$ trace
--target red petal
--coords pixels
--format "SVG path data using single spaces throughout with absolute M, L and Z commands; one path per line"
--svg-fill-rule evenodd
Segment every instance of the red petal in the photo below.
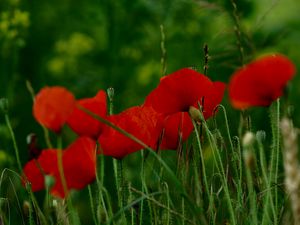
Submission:
M 67 123 L 75 133 L 76 133 L 80 136 L 88 136 L 92 138 L 97 138 L 101 132 L 103 127 L 103 124 L 78 108 L 75 108 L 71 115 L 68 118 Z M 90 111 L 100 116 L 101 117 L 106 117 L 107 108 L 106 99 L 106 95 L 105 91 L 101 90 L 100 90 L 95 97 L 91 98 L 82 99 L 76 102 L 78 104 Z
M 187 112 L 190 106 L 196 105 L 199 101 L 201 104 L 204 97 L 205 101 L 205 109 L 207 105 L 207 113 L 204 113 L 206 118 L 210 117 L 212 112 L 211 109 L 216 107 L 216 105 L 220 103 L 222 99 L 225 87 L 225 85 L 220 82 L 216 82 L 216 84 L 209 80 L 209 78 L 191 69 L 186 68 L 178 71 L 162 78 L 158 87 L 151 92 L 147 97 L 145 103 L 146 106 L 151 106 L 157 111 L 161 113 L 170 114 L 183 111 Z M 217 87 L 221 89 L 217 89 Z
M 63 168 L 64 176 L 66 180 L 68 190 L 73 189 L 80 189 L 84 188 L 87 184 L 91 183 L 95 179 L 96 171 L 96 143 L 91 139 L 87 137 L 80 137 L 71 145 L 67 149 L 62 152 Z M 37 191 L 41 190 L 45 188 L 44 181 L 44 175 L 52 175 L 55 179 L 55 183 L 51 190 L 51 194 L 55 196 L 63 198 L 67 196 L 68 193 L 65 193 L 63 187 L 62 182 L 58 168 L 58 150 L 54 149 L 48 150 L 43 150 L 37 160 L 32 160 L 27 163 L 24 168 L 24 172 L 25 176 L 32 186 L 32 191 Z
M 275 100 L 282 95 L 284 87 L 286 86 L 288 81 L 292 79 L 292 78 L 295 73 L 295 67 L 291 61 L 286 57 L 282 55 L 269 55 L 258 59 L 247 65 L 243 68 L 234 73 L 231 79 L 229 87 L 229 96 L 232 104 L 234 108 L 240 109 L 244 109 L 248 108 L 252 106 L 268 106 Z
M 63 162 L 64 176 L 66 180 L 68 190 L 73 189 L 81 189 L 90 183 L 94 181 L 96 174 L 96 143 L 91 139 L 87 137 L 80 137 L 65 150 L 63 152 Z M 64 191 L 62 183 L 60 178 L 59 173 L 55 174 L 56 180 L 55 184 L 51 190 L 51 194 L 55 196 L 63 198 L 67 195 Z
M 178 148 L 179 142 L 179 136 L 181 136 L 181 140 L 182 142 L 186 141 L 193 130 L 193 125 L 188 113 L 186 112 L 180 112 L 171 115 L 166 118 L 164 122 L 164 126 L 163 137 L 160 147 L 161 150 L 167 149 L 171 149 L 175 150 Z
M 37 160 L 35 159 L 31 160 L 25 165 L 23 169 L 23 173 L 26 175 L 24 179 L 28 178 L 27 179 L 31 184 L 32 191 L 37 191 L 41 190 L 45 188 L 44 174 L 49 174 L 53 175 L 56 173 L 57 155 L 57 151 L 54 149 L 51 149 L 47 150 L 43 150 Z
M 33 107 L 33 114 L 36 120 L 41 124 L 55 132 L 59 132 L 61 128 L 64 124 L 69 116 L 72 112 L 75 106 L 75 99 L 72 93 L 70 93 L 67 89 L 57 86 L 52 87 L 45 87 L 36 95 Z
M 109 120 L 117 126 L 136 137 L 150 147 L 155 148 L 160 134 L 162 129 L 162 120 L 161 116 L 150 107 L 137 106 L 128 109 L 117 115 L 110 116 Z M 102 149 L 102 154 L 112 156 L 116 158 L 122 158 L 127 155 L 136 151 L 143 149 L 143 147 L 139 144 L 110 127 L 106 126 L 105 127 L 102 134 L 100 135 L 98 140 Z

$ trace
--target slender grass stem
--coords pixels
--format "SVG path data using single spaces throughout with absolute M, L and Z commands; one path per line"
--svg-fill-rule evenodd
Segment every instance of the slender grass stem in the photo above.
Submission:
M 270 110 L 272 135 L 272 139 L 271 158 L 270 168 L 269 179 L 269 186 L 271 186 L 272 182 L 276 184 L 274 188 L 274 196 L 275 200 L 274 202 L 275 212 L 273 216 L 274 222 L 274 224 L 278 224 L 278 218 L 277 214 L 278 210 L 278 189 L 277 185 L 278 181 L 278 172 L 280 151 L 280 131 L 279 127 L 280 117 L 280 101 L 278 98 L 275 103 L 271 106 Z M 270 197 L 272 198 L 272 194 Z
M 133 188 L 132 189 L 133 191 L 140 194 L 143 197 L 151 201 L 157 206 L 164 209 L 168 209 L 168 206 L 165 205 L 161 203 L 152 197 L 159 194 L 163 194 L 161 192 L 157 192 L 146 195 L 142 192 Z M 169 212 L 174 215 L 179 217 L 179 218 L 183 219 L 187 222 L 191 224 L 197 224 L 188 218 L 184 217 L 184 215 L 174 210 L 169 208 Z M 204 224 L 206 224 L 205 222 Z
M 159 155 L 151 148 L 143 142 L 137 138 L 133 135 L 127 132 L 126 131 L 107 120 L 90 111 L 79 105 L 77 105 L 78 108 L 83 111 L 90 115 L 94 118 L 98 120 L 102 123 L 106 125 L 111 127 L 125 136 L 139 144 L 145 149 L 158 160 L 158 161 L 165 169 L 168 173 L 175 184 L 177 189 L 183 193 L 186 197 L 187 195 L 182 185 L 174 173 L 171 169 Z
M 240 22 L 240 18 L 239 18 L 237 6 L 235 0 L 231 0 L 231 4 L 233 8 L 232 14 L 234 21 L 234 25 L 235 23 L 234 29 L 237 40 L 237 46 L 239 51 L 241 64 L 244 65 L 244 49 L 242 45 L 242 35 Z
M 233 167 L 234 172 L 236 180 L 237 179 L 238 179 L 239 172 L 237 162 L 238 164 L 239 158 L 238 154 L 240 154 L 236 152 L 234 147 L 233 144 L 232 140 L 229 126 L 228 119 L 225 107 L 224 106 L 220 104 L 218 107 L 220 110 L 221 108 L 223 113 L 224 119 L 223 123 L 224 122 L 226 130 L 227 138 L 229 142 L 230 147 L 232 155 Z
M 244 152 L 244 156 L 245 168 L 246 176 L 248 191 L 248 198 L 250 202 L 250 210 L 251 224 L 258 225 L 257 210 L 256 201 L 257 203 L 256 191 L 255 193 L 253 182 L 253 178 L 251 170 L 253 166 L 254 165 L 250 165 L 254 159 L 252 158 L 254 158 L 253 154 L 252 149 L 247 149 L 247 147 L 246 146 Z
M 272 223 L 270 215 L 270 206 L 274 216 L 276 213 L 274 203 L 272 196 L 272 193 L 271 184 L 269 181 L 267 173 L 267 166 L 265 157 L 265 153 L 263 145 L 259 139 L 258 142 L 257 140 L 259 150 L 260 164 L 264 182 L 264 186 L 267 192 L 266 195 L 264 202 L 263 212 L 262 217 L 262 225 L 266 225 Z
M 12 140 L 14 149 L 17 162 L 17 165 L 20 173 L 22 173 L 23 169 L 22 171 L 22 165 L 20 160 L 19 151 L 17 143 L 14 132 L 12 128 L 8 114 L 9 113 L 5 113 L 5 118 L 6 124 L 9 130 L 10 135 Z
M 213 135 L 209 129 L 202 113 L 200 103 L 198 102 L 199 111 L 198 115 L 202 125 L 206 132 L 210 146 L 213 151 L 213 157 L 217 168 L 219 173 L 221 174 L 223 189 L 224 187 L 225 196 L 227 203 L 230 216 L 231 222 L 232 225 L 237 225 L 235 216 L 228 186 L 227 178 L 223 165 L 221 156 L 215 140 Z
M 165 76 L 166 75 L 167 65 L 167 59 L 166 61 L 167 52 L 165 46 L 165 36 L 164 27 L 161 23 L 160 27 L 161 37 L 161 63 L 162 67 L 161 72 L 162 70 L 162 76 Z
M 63 163 L 63 159 L 62 142 L 62 138 L 60 134 L 58 137 L 58 142 L 57 147 L 58 145 L 57 154 L 57 162 L 60 178 L 62 184 L 63 190 L 65 195 L 68 195 L 68 189 L 66 179 L 64 173 Z
M 165 187 L 166 197 L 166 216 L 165 220 L 163 224 L 169 225 L 170 223 L 170 196 L 168 184 L 165 182 L 163 183 Z M 182 214 L 184 215 L 184 211 Z
M 206 170 L 204 159 L 203 152 L 201 144 L 200 137 L 198 130 L 198 128 L 194 120 L 191 117 L 193 124 L 198 147 L 199 149 L 199 154 L 200 156 L 202 169 L 203 179 L 205 190 L 206 193 L 209 193 L 209 187 L 207 179 Z M 213 207 L 209 206 L 210 214 L 214 213 L 211 211 Z M 209 195 L 209 201 L 211 204 L 211 195 Z
M 94 223 L 96 225 L 98 224 L 96 216 L 95 208 L 94 207 L 93 196 L 92 192 L 91 185 L 88 185 L 89 198 L 90 202 L 91 211 Z

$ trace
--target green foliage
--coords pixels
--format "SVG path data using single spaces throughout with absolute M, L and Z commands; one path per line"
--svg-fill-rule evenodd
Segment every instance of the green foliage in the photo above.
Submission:
M 25 85 L 28 79 L 36 91 L 46 85 L 63 85 L 74 92 L 77 98 L 94 95 L 99 89 L 114 88 L 114 108 L 116 113 L 130 106 L 143 103 L 144 98 L 158 82 L 161 76 L 184 67 L 195 67 L 202 72 L 205 65 L 203 47 L 206 42 L 209 48 L 208 75 L 214 80 L 229 81 L 231 75 L 241 64 L 267 52 L 280 52 L 289 56 L 300 69 L 300 53 L 297 47 L 300 37 L 300 16 L 298 11 L 300 4 L 298 0 L 272 1 L 236 1 L 236 9 L 230 0 L 173 0 L 153 1 L 145 0 L 123 1 L 70 1 L 66 0 L 38 1 L 0 0 L 0 98 L 7 98 L 10 104 L 9 118 L 0 115 L 0 168 L 1 173 L 0 192 L 0 221 L 11 224 L 44 224 L 67 224 L 66 217 L 70 211 L 72 221 L 81 220 L 81 224 L 102 224 L 109 221 L 113 224 L 124 224 L 125 217 L 129 224 L 176 224 L 231 224 L 251 224 L 259 220 L 265 224 L 281 224 L 285 215 L 282 210 L 286 207 L 286 196 L 277 185 L 282 183 L 282 164 L 279 153 L 278 117 L 272 117 L 272 126 L 266 122 L 268 111 L 264 109 L 249 110 L 253 122 L 251 131 L 264 130 L 266 135 L 258 134 L 253 145 L 243 151 L 256 156 L 255 167 L 249 168 L 242 156 L 238 130 L 239 122 L 239 113 L 231 109 L 225 98 L 224 103 L 227 113 L 221 107 L 214 121 L 201 128 L 203 133 L 196 134 L 185 144 L 183 153 L 162 152 L 156 156 L 147 152 L 134 154 L 125 159 L 121 168 L 110 158 L 101 158 L 96 182 L 86 190 L 72 195 L 72 207 L 62 202 L 54 203 L 48 193 L 38 193 L 35 197 L 21 186 L 19 175 L 4 168 L 19 169 L 28 159 L 25 140 L 28 133 L 35 132 L 40 138 L 40 146 L 46 149 L 50 139 L 54 140 L 54 135 L 40 128 L 32 116 L 32 100 Z M 289 102 L 285 99 L 284 104 L 294 103 L 292 117 L 296 125 L 300 126 L 300 106 L 296 104 L 300 95 L 300 78 L 296 76 L 289 88 Z M 64 143 L 69 143 L 75 136 L 66 128 L 63 132 Z M 27 210 L 23 216 L 22 204 L 26 202 Z M 114 179 L 112 170 L 115 163 L 116 175 Z M 123 192 L 116 194 L 119 187 Z M 208 139 L 202 143 L 203 136 Z M 13 152 L 19 148 L 19 153 Z

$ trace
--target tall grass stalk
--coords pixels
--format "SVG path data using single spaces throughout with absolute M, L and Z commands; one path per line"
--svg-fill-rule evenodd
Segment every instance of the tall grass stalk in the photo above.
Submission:
M 222 161 L 222 159 L 215 139 L 213 135 L 209 129 L 201 111 L 201 107 L 199 103 L 199 114 L 201 123 L 207 135 L 208 141 L 213 153 L 213 157 L 217 168 L 219 173 L 221 174 L 222 185 L 224 189 L 225 197 L 228 207 L 229 214 L 230 216 L 230 220 L 232 225 L 236 225 L 237 224 L 235 215 L 229 190 L 227 178 Z

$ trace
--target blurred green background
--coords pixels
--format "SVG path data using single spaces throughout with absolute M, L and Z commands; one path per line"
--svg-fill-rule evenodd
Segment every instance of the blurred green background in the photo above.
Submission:
M 99 89 L 115 88 L 115 113 L 119 112 L 131 106 L 143 103 L 144 98 L 158 83 L 163 73 L 161 61 L 162 54 L 161 45 L 162 39 L 161 26 L 163 26 L 165 41 L 167 74 L 184 67 L 195 67 L 202 73 L 204 60 L 203 45 L 208 44 L 210 57 L 208 75 L 211 79 L 228 82 L 230 76 L 241 64 L 235 32 L 234 11 L 230 0 L 203 1 L 199 0 L 133 0 L 129 1 L 121 0 L 79 0 L 75 1 L 63 0 L 42 1 L 38 0 L 0 0 L 0 98 L 4 97 L 9 99 L 9 112 L 20 149 L 21 158 L 23 163 L 27 162 L 28 154 L 26 144 L 26 136 L 33 132 L 40 136 L 39 146 L 45 147 L 42 136 L 42 129 L 35 121 L 32 115 L 32 99 L 26 87 L 26 80 L 30 81 L 36 92 L 45 86 L 60 85 L 67 87 L 78 98 L 94 96 Z M 236 14 L 240 19 L 242 44 L 245 52 L 245 63 L 259 55 L 270 52 L 279 52 L 286 55 L 300 68 L 300 13 L 300 0 L 238 0 Z M 13 152 L 13 148 L 9 133 L 4 122 L 4 117 L 0 116 L 0 171 L 6 167 L 11 168 L 16 165 Z M 300 107 L 297 103 L 300 96 L 300 78 L 296 76 L 289 87 L 289 101 L 294 107 L 294 118 L 296 126 L 300 126 Z M 269 129 L 269 124 L 265 122 L 267 109 L 251 109 L 253 130 Z M 237 132 L 238 120 L 234 119 L 239 113 L 231 108 L 226 95 L 223 101 L 228 110 L 233 135 Z M 67 145 L 74 136 L 68 129 L 65 137 Z

